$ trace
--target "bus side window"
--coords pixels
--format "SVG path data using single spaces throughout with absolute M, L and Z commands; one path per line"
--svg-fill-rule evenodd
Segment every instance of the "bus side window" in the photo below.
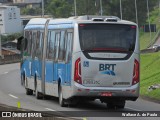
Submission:
M 36 54 L 35 55 L 36 47 L 36 42 L 37 38 L 36 35 L 37 37 L 36 32 L 33 32 L 32 47 L 32 52 L 31 50 L 32 54 L 32 58 L 34 59 Z
M 29 41 L 28 40 L 29 36 L 29 32 L 27 30 L 26 32 L 25 30 L 24 35 L 27 40 L 28 43 Z M 27 43 L 27 47 L 25 51 L 28 53 L 28 49 L 29 47 Z
M 65 61 L 64 60 L 64 57 L 65 53 L 64 55 L 65 49 L 65 31 L 61 31 L 61 35 L 59 49 L 59 56 L 58 60 L 61 62 Z
M 49 54 L 50 46 L 49 45 L 50 43 L 51 31 L 48 31 L 47 42 L 46 54 L 46 58 L 49 59 Z
M 40 31 L 37 31 L 36 42 L 36 52 L 35 50 L 36 54 L 36 56 L 37 58 L 39 54 L 39 50 L 40 38 Z
M 43 37 L 44 33 L 42 32 L 40 32 L 40 37 L 39 50 L 39 58 L 42 58 L 43 45 L 43 39 L 44 41 Z
M 73 37 L 73 33 L 72 32 L 68 32 L 67 34 L 66 45 L 65 44 L 66 48 L 66 52 L 65 61 L 67 63 L 70 61 L 72 52 L 72 45 Z
M 53 59 L 54 57 L 54 50 L 55 36 L 55 31 L 51 31 L 48 38 L 48 48 L 47 46 L 48 52 L 48 59 Z
M 28 49 L 27 50 L 29 55 L 31 55 L 31 51 L 32 39 L 32 31 L 28 31 Z
M 55 33 L 55 37 L 54 50 L 55 48 L 54 53 L 54 61 L 57 62 L 58 62 L 58 60 L 59 48 L 60 36 L 60 32 L 56 32 L 58 33 Z

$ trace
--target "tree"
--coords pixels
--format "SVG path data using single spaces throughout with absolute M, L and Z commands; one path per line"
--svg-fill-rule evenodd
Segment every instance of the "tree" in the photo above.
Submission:
M 69 4 L 66 0 L 48 0 L 51 2 L 49 2 L 47 7 L 46 8 L 47 13 L 49 13 L 54 17 L 56 18 L 61 17 L 67 17 L 71 16 L 72 10 L 72 6 L 70 5 Z

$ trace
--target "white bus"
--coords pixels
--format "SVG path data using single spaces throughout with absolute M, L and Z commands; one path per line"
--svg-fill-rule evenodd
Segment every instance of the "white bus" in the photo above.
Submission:
M 21 49 L 23 54 L 23 58 L 21 64 L 21 76 L 22 84 L 25 86 L 27 95 L 32 95 L 34 91 L 37 99 L 41 98 L 45 95 L 59 97 L 59 104 L 64 107 L 68 104 L 75 104 L 82 100 L 93 100 L 98 99 L 102 102 L 106 103 L 109 108 L 115 107 L 124 108 L 126 99 L 134 101 L 139 97 L 139 78 L 140 80 L 139 69 L 140 63 L 139 56 L 140 52 L 139 48 L 138 27 L 135 23 L 128 21 L 121 20 L 117 17 L 97 16 L 81 16 L 79 17 L 74 17 L 66 19 L 45 19 L 41 18 L 31 19 L 24 29 L 24 39 L 18 41 L 18 47 L 23 46 Z

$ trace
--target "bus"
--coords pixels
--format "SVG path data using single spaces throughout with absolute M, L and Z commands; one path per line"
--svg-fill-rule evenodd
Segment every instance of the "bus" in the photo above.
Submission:
M 58 19 L 37 18 L 31 19 L 24 29 L 24 37 L 18 40 L 17 48 L 21 49 L 22 53 L 21 68 L 21 81 L 25 88 L 27 95 L 32 95 L 34 92 L 37 99 L 43 98 L 46 95 L 58 97 L 60 106 L 65 106 L 69 104 L 76 104 L 82 100 L 94 100 L 99 99 L 102 103 L 106 103 L 108 108 L 124 108 L 126 100 L 136 101 L 139 96 L 140 76 L 140 57 L 139 59 L 140 52 L 139 47 L 138 28 L 137 24 L 130 21 L 122 20 L 117 17 L 111 16 L 91 16 L 87 15 L 85 16 L 81 16 Z

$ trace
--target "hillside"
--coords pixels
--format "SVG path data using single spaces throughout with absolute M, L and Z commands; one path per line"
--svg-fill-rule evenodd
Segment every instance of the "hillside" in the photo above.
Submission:
M 157 85 L 159 84 L 160 86 L 160 52 L 156 52 L 158 53 L 146 54 L 141 55 L 141 70 L 140 68 L 141 75 L 140 80 L 141 78 L 141 84 L 140 82 L 141 88 L 141 92 L 140 90 L 141 95 L 153 98 L 158 99 L 160 100 L 160 89 L 152 90 L 150 91 L 148 88 L 153 85 Z
M 160 100 L 160 88 L 153 90 L 149 90 L 148 88 L 153 85 L 160 85 L 160 52 L 155 52 L 157 53 L 141 54 L 141 70 L 140 68 L 141 75 L 140 77 L 141 83 L 140 82 L 141 87 L 141 91 L 140 89 L 141 96 L 145 96 L 151 98 Z M 160 37 L 159 34 L 160 27 L 159 20 L 160 20 L 159 13 L 159 9 L 157 8 L 155 8 L 155 10 L 151 12 L 150 16 L 151 20 L 151 24 L 152 23 L 157 25 L 157 33 L 152 33 L 152 40 L 150 40 L 150 34 L 148 33 L 143 33 L 141 30 L 140 35 L 140 47 L 141 49 L 145 49 L 152 41 L 153 44 L 157 37 Z

